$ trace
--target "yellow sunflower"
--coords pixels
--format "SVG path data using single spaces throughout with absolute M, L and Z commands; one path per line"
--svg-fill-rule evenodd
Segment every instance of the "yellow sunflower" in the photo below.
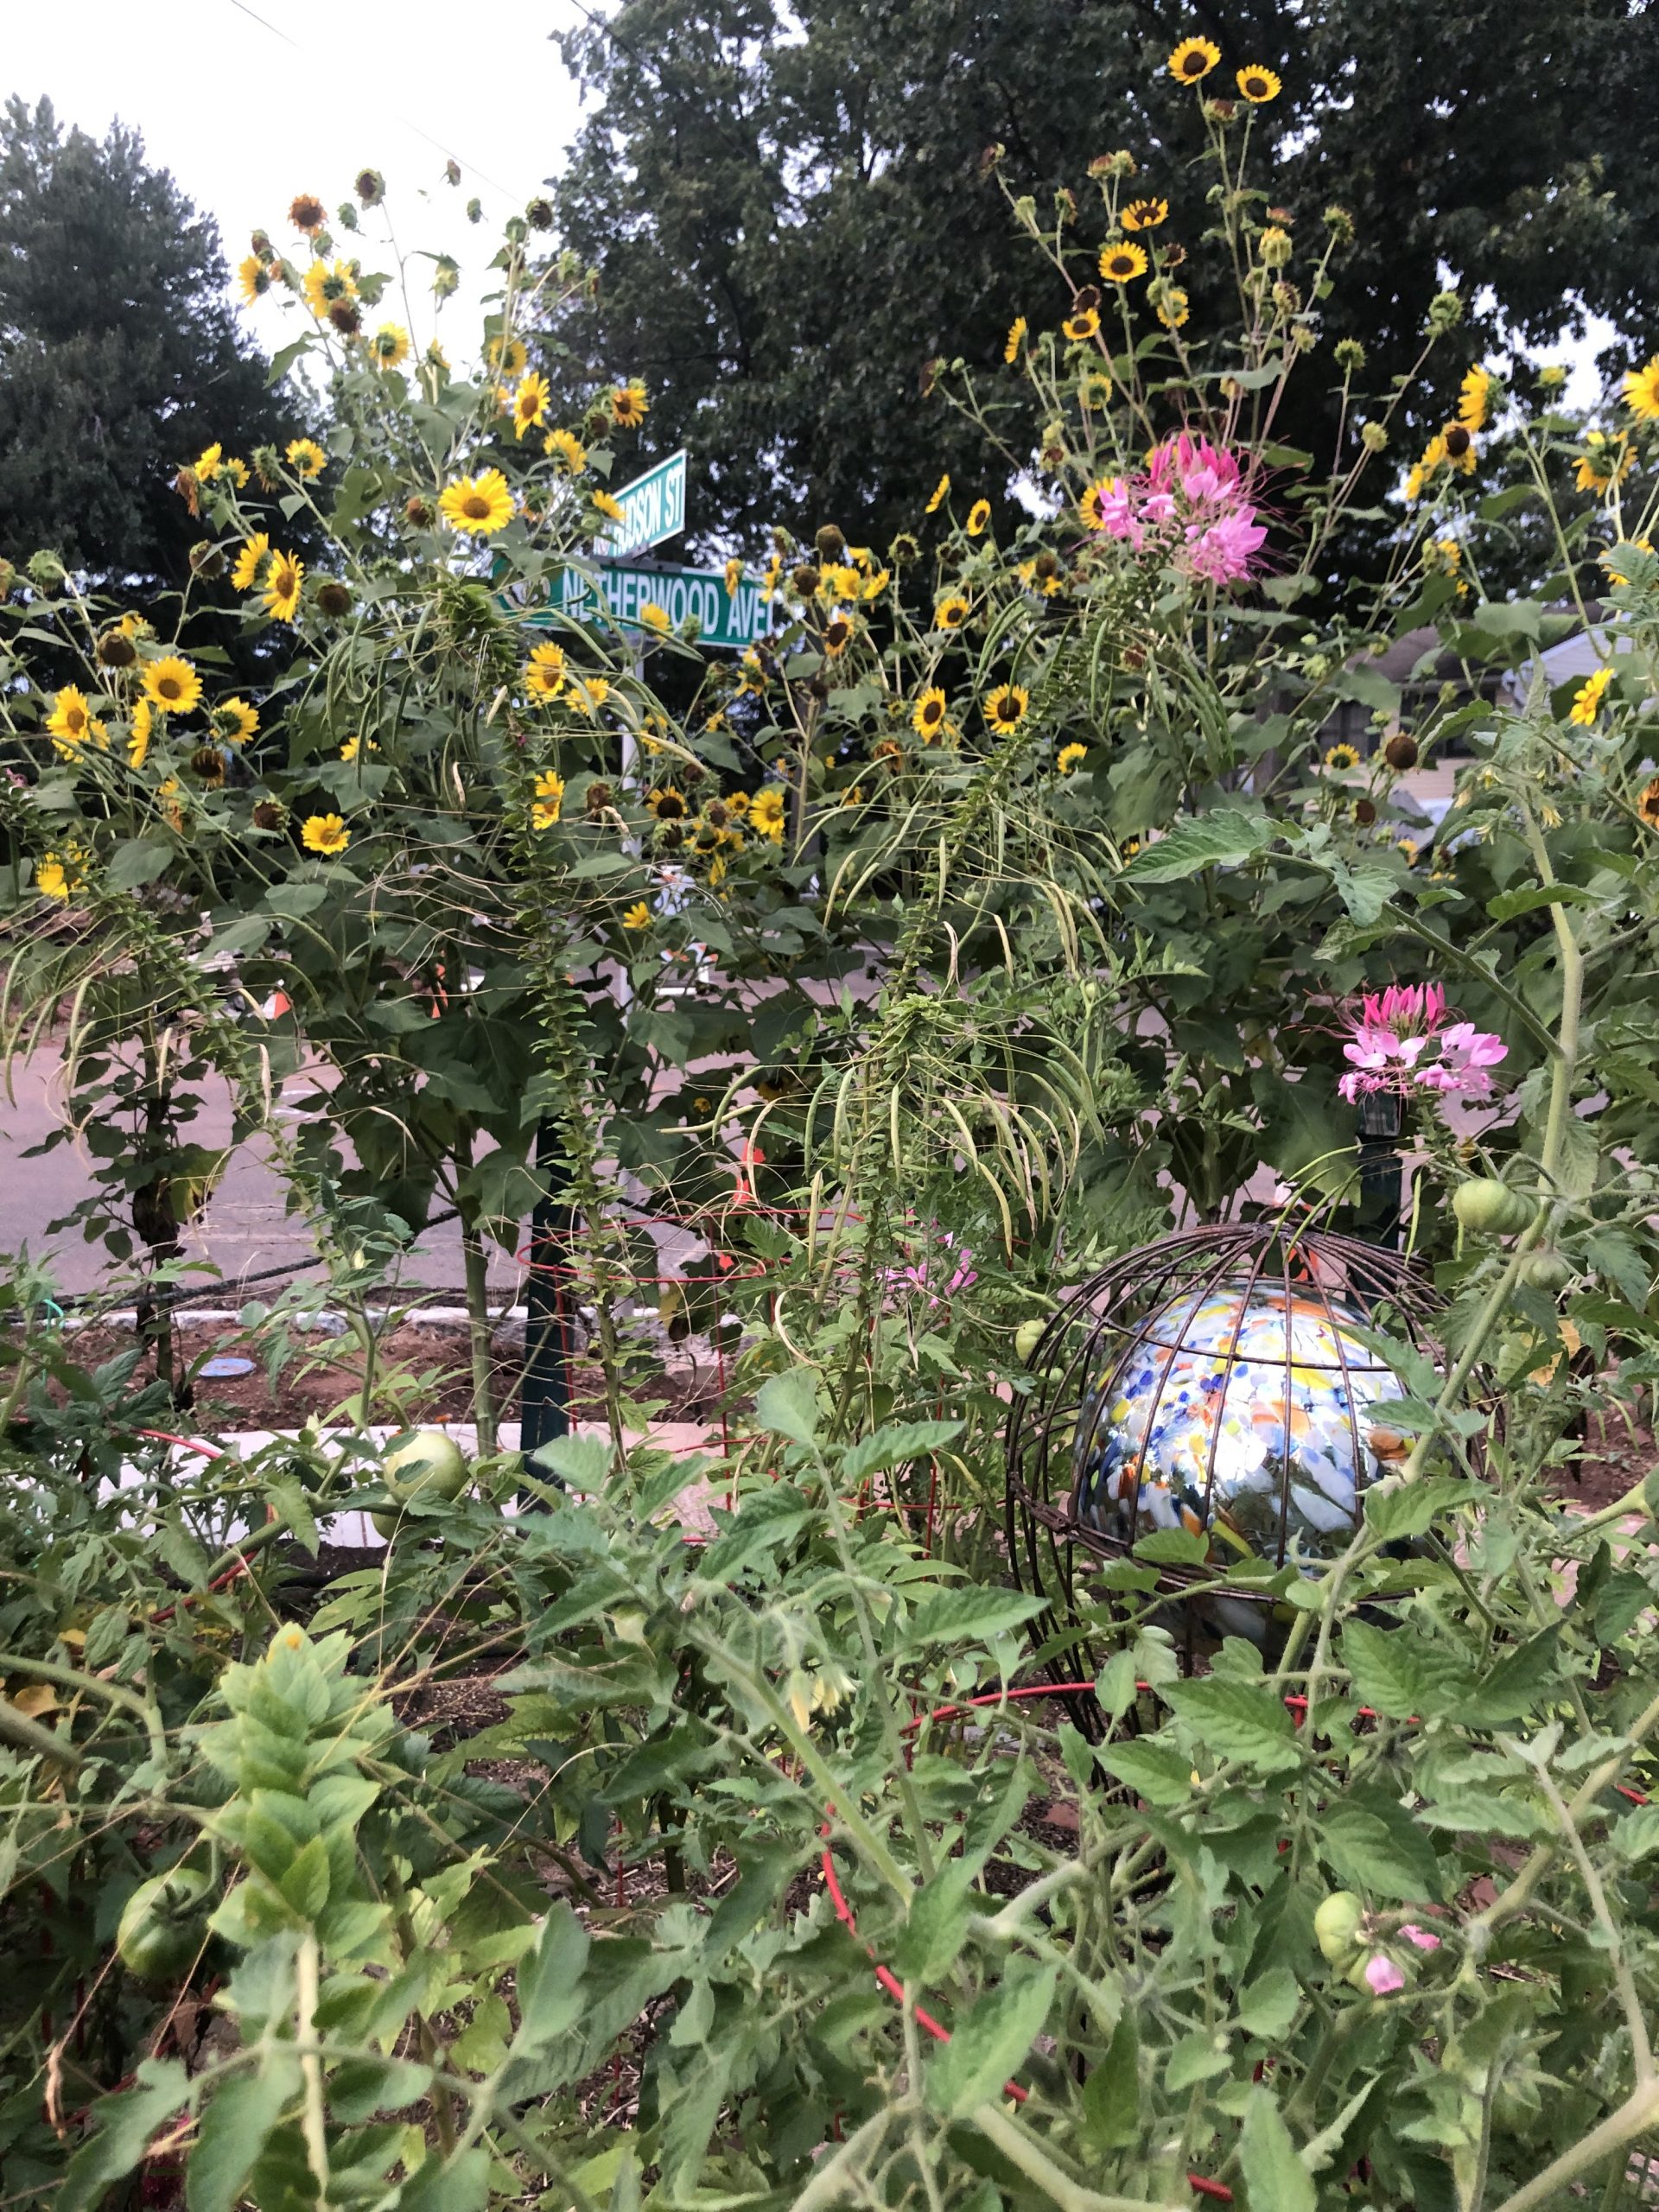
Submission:
M 522 374 L 527 365 L 527 349 L 523 340 L 514 336 L 499 334 L 490 340 L 487 349 L 487 358 L 492 367 L 505 378 L 516 378 Z
M 135 771 L 142 768 L 146 761 L 151 737 L 152 708 L 148 699 L 141 698 L 134 703 L 128 741 L 129 766 Z
M 1120 219 L 1123 229 L 1132 233 L 1157 227 L 1167 219 L 1170 204 L 1162 197 L 1145 197 L 1130 201 L 1122 210 Z
M 952 631 L 961 628 L 966 620 L 969 610 L 967 600 L 958 594 L 950 594 L 936 603 L 931 625 L 936 630 Z
M 1156 302 L 1155 310 L 1158 321 L 1166 329 L 1175 330 L 1183 327 L 1189 319 L 1190 303 L 1188 293 L 1178 287 L 1169 284 L 1161 292 Z
M 1103 246 L 1098 256 L 1098 268 L 1103 279 L 1122 285 L 1147 273 L 1148 261 L 1145 250 L 1132 241 Z
M 619 500 L 606 491 L 596 489 L 590 493 L 590 503 L 594 511 L 605 520 L 614 523 L 623 520 L 624 511 Z
M 210 720 L 215 733 L 227 743 L 240 746 L 256 735 L 260 725 L 258 712 L 249 702 L 238 696 L 232 696 L 212 710 Z
M 444 488 L 438 503 L 444 518 L 455 529 L 486 537 L 504 527 L 511 520 L 513 511 L 512 493 L 503 474 L 498 469 L 487 469 L 475 477 L 457 479 Z
M 143 674 L 143 692 L 153 705 L 169 714 L 184 715 L 193 712 L 200 701 L 202 688 L 200 677 L 188 661 L 172 655 L 148 663 Z
M 851 618 L 844 610 L 837 609 L 831 615 L 824 626 L 820 643 L 827 657 L 833 659 L 842 657 L 855 633 L 855 625 Z
M 1221 60 L 1220 49 L 1209 38 L 1192 36 L 1182 41 L 1169 55 L 1166 65 L 1170 73 L 1181 82 L 1197 83 L 1218 65 Z
M 1608 666 L 1596 670 L 1575 692 L 1569 713 L 1569 721 L 1573 724 L 1583 727 L 1593 726 L 1604 696 L 1612 680 L 1613 670 Z
M 77 753 L 92 733 L 93 722 L 86 695 L 75 685 L 67 685 L 58 690 L 45 727 L 60 755 L 67 758 Z
M 1622 382 L 1622 396 L 1625 404 L 1639 420 L 1659 421 L 1659 355 L 1656 355 L 1641 368 L 1626 372 Z
M 1659 776 L 1656 776 L 1644 786 L 1637 803 L 1637 811 L 1643 821 L 1651 829 L 1659 830 Z
M 232 572 L 232 582 L 235 588 L 245 594 L 255 587 L 261 567 L 270 550 L 269 537 L 264 533 L 257 533 L 245 540 L 237 556 Z
M 550 389 L 547 378 L 539 372 L 531 371 L 518 382 L 513 395 L 512 410 L 517 438 L 521 441 L 526 431 L 543 424 L 550 397 Z
M 524 677 L 526 689 L 533 696 L 550 701 L 557 697 L 563 688 L 566 678 L 566 658 L 563 649 L 555 644 L 542 644 L 532 649 Z
M 950 478 L 947 474 L 942 475 L 933 493 L 925 504 L 925 513 L 931 515 L 939 508 L 949 495 L 950 489 Z
M 927 742 L 933 742 L 948 727 L 947 700 L 944 691 L 938 687 L 930 687 L 923 691 L 917 702 L 911 718 L 912 728 Z
M 594 716 L 609 698 L 611 687 L 607 680 L 599 677 L 592 677 L 585 679 L 573 680 L 569 687 L 569 697 L 571 704 L 585 714 Z
M 1634 454 L 1624 440 L 1610 441 L 1605 433 L 1592 429 L 1586 434 L 1585 443 L 1589 451 L 1577 459 L 1575 471 L 1575 488 L 1602 494 L 1624 480 L 1634 464 Z
M 1236 73 L 1236 80 L 1240 94 L 1249 104 L 1258 105 L 1269 103 L 1279 96 L 1282 88 L 1281 80 L 1276 73 L 1262 65 L 1251 64 L 1240 68 Z
M 238 264 L 237 271 L 238 284 L 244 303 L 251 305 L 270 289 L 271 279 L 270 266 L 257 255 L 249 255 Z
M 652 918 L 652 909 L 642 899 L 628 907 L 622 915 L 622 925 L 624 928 L 632 931 L 643 931 L 651 925 Z
M 292 623 L 296 619 L 305 566 L 299 559 L 289 554 L 273 552 L 264 587 L 264 605 L 270 617 Z
M 1460 384 L 1458 415 L 1459 423 L 1472 433 L 1485 427 L 1490 410 L 1490 397 L 1494 379 L 1484 366 L 1478 365 L 1470 367 Z
M 645 601 L 639 608 L 639 619 L 644 627 L 658 636 L 666 635 L 671 628 L 671 620 L 666 610 L 655 601 Z
M 690 810 L 683 795 L 673 785 L 652 788 L 646 798 L 646 807 L 658 823 L 674 823 L 686 819 Z
M 308 817 L 302 828 L 302 842 L 308 850 L 326 856 L 334 856 L 344 851 L 351 842 L 351 834 L 340 815 L 331 812 Z
M 565 787 L 564 780 L 554 771 L 544 771 L 537 775 L 531 813 L 531 827 L 539 831 L 552 827 L 559 821 Z
M 302 193 L 296 195 L 290 203 L 289 219 L 295 228 L 308 236 L 314 236 L 324 228 L 327 219 L 327 210 L 321 200 L 315 194 Z
M 308 480 L 314 479 L 321 474 L 327 464 L 327 456 L 319 444 L 308 438 L 298 438 L 289 442 L 286 449 L 286 458 L 297 474 Z
M 785 832 L 785 798 L 781 786 L 766 786 L 753 797 L 747 810 L 747 820 L 753 830 L 776 844 L 781 844 Z
M 875 572 L 861 584 L 860 594 L 861 598 L 867 602 L 879 597 L 891 582 L 891 570 L 885 568 Z
M 1058 771 L 1061 775 L 1071 775 L 1087 756 L 1087 745 L 1074 741 L 1062 747 L 1058 753 L 1056 764 Z
M 370 753 L 377 753 L 379 749 L 377 741 L 370 738 L 365 744 L 360 735 L 354 735 L 341 743 L 339 758 L 344 762 L 350 763 L 357 760 L 366 752 Z
M 1084 342 L 1097 335 L 1100 327 L 1098 312 L 1091 308 L 1080 310 L 1063 321 L 1062 327 L 1064 337 L 1073 342 Z
M 586 449 L 574 434 L 565 429 L 556 429 L 549 433 L 543 442 L 543 453 L 549 456 L 558 459 L 570 475 L 581 474 L 588 464 Z
M 219 442 L 207 446 L 191 465 L 192 473 L 204 484 L 212 480 L 218 474 L 222 462 L 222 446 Z
M 306 302 L 319 321 L 327 319 L 333 308 L 352 303 L 359 297 L 354 268 L 345 261 L 315 258 L 306 271 L 302 288 Z
M 983 533 L 991 518 L 991 507 L 988 499 L 982 499 L 974 503 L 969 511 L 965 527 L 969 536 L 976 537 Z
M 1009 683 L 998 687 L 990 693 L 983 702 L 982 711 L 988 725 L 999 736 L 1012 734 L 1024 720 L 1029 706 L 1029 692 L 1023 687 Z
M 733 598 L 743 581 L 745 571 L 745 564 L 741 557 L 734 556 L 726 562 L 723 575 L 724 590 L 728 598 Z
M 613 421 L 620 428 L 638 428 L 642 424 L 650 407 L 645 385 L 638 380 L 631 380 L 613 389 L 610 404 Z
M 42 895 L 59 902 L 67 902 L 73 890 L 79 887 L 80 878 L 72 859 L 67 860 L 54 852 L 48 852 L 42 855 L 35 870 L 35 887 Z
M 1344 741 L 1332 745 L 1324 754 L 1324 766 L 1328 769 L 1338 772 L 1344 772 L 1355 769 L 1360 766 L 1361 755 L 1356 747 Z
M 369 351 L 377 366 L 384 370 L 392 370 L 400 366 L 410 352 L 410 342 L 408 333 L 403 327 L 389 323 L 380 326 L 369 342 Z
M 1013 365 L 1018 358 L 1028 329 L 1027 320 L 1022 315 L 1018 315 L 1014 320 L 1009 329 L 1005 344 L 1003 357 L 1006 365 Z

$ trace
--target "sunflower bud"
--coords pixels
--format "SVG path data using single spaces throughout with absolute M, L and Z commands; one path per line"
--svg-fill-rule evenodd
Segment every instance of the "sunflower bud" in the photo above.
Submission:
M 385 188 L 384 176 L 376 169 L 366 167 L 359 172 L 354 181 L 353 188 L 365 208 L 378 205 L 384 200 Z
M 352 593 L 343 582 L 331 579 L 324 582 L 318 588 L 315 597 L 316 607 L 322 614 L 330 619 L 340 619 L 350 613 L 353 604 Z
M 589 785 L 586 792 L 584 803 L 587 814 L 593 819 L 601 818 L 615 804 L 613 787 L 608 783 L 599 779 Z
M 837 525 L 830 524 L 823 526 L 817 531 L 814 543 L 822 560 L 835 562 L 843 558 L 846 551 L 846 542 L 843 534 Z
M 1385 425 L 1378 422 L 1368 422 L 1362 428 L 1360 433 L 1361 442 L 1367 454 L 1376 454 L 1385 450 L 1389 443 L 1389 433 Z
M 328 310 L 328 321 L 334 330 L 343 336 L 354 336 L 361 330 L 361 312 L 354 300 L 337 300 L 331 304 Z
M 797 594 L 804 599 L 813 598 L 817 593 L 821 585 L 821 575 L 817 568 L 809 564 L 801 564 L 791 572 L 791 585 Z
M 1390 767 L 1400 772 L 1408 772 L 1415 766 L 1420 756 L 1419 747 L 1414 737 L 1402 730 L 1390 737 L 1383 747 L 1384 758 Z
M 1442 336 L 1456 327 L 1462 318 L 1463 304 L 1459 296 L 1455 291 L 1446 290 L 1436 294 L 1431 302 L 1427 320 L 1427 331 L 1432 336 Z
M 286 820 L 286 810 L 276 801 L 267 798 L 257 802 L 251 810 L 251 819 L 254 826 L 264 831 L 277 831 L 283 828 Z
M 1220 123 L 1230 123 L 1237 113 L 1237 102 L 1224 97 L 1205 99 L 1204 105 L 1204 112 L 1208 119 Z
M 101 666 L 116 671 L 131 665 L 136 658 L 136 649 L 130 638 L 120 630 L 110 630 L 100 635 L 96 646 L 96 657 Z
M 53 590 L 66 581 L 67 570 L 60 556 L 49 550 L 41 550 L 32 556 L 27 565 L 27 571 L 31 581 L 43 590 Z
M 250 245 L 252 256 L 263 262 L 269 262 L 276 257 L 272 240 L 264 228 L 256 228 L 251 235 Z
M 551 230 L 554 221 L 554 210 L 550 202 L 544 198 L 538 197 L 531 200 L 527 205 L 525 213 L 526 219 L 532 229 L 542 232 Z
M 1567 380 L 1567 371 L 1564 365 L 1558 364 L 1548 364 L 1540 368 L 1537 373 L 1537 381 L 1541 391 L 1555 393 L 1562 389 Z
M 1015 220 L 1027 229 L 1034 232 L 1036 228 L 1035 200 L 1031 195 L 1020 195 L 1013 202 L 1013 212 Z
M 1351 337 L 1338 340 L 1333 349 L 1334 358 L 1338 366 L 1346 373 L 1357 374 L 1364 369 L 1367 358 L 1363 344 Z
M 982 151 L 979 160 L 979 174 L 982 180 L 991 175 L 1005 156 L 1006 148 L 1001 142 L 995 142 L 987 146 Z
M 1326 207 L 1323 213 L 1323 219 L 1326 228 L 1338 243 L 1344 245 L 1352 245 L 1357 232 L 1351 212 L 1338 205 L 1333 204 Z
M 431 289 L 435 296 L 441 298 L 453 295 L 458 288 L 460 278 L 459 265 L 450 256 L 442 255 L 437 257 L 432 280 Z
M 404 511 L 406 520 L 416 529 L 430 528 L 435 520 L 435 511 L 430 503 L 419 494 L 413 494 L 406 500 Z
M 348 202 L 341 202 L 336 210 L 337 220 L 340 227 L 346 232 L 355 232 L 359 226 L 357 210 Z
M 1077 217 L 1077 205 L 1075 196 L 1068 188 L 1063 186 L 1057 188 L 1054 197 L 1054 207 L 1057 218 L 1063 226 L 1075 223 Z
M 1263 265 L 1272 268 L 1282 267 L 1288 263 L 1292 253 L 1293 243 L 1288 232 L 1276 226 L 1269 226 L 1260 233 L 1257 247 L 1258 256 Z

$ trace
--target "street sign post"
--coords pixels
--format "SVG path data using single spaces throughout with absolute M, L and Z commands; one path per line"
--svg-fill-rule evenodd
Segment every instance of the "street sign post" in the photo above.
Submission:
M 607 620 L 618 628 L 650 632 L 641 612 L 647 605 L 659 607 L 677 631 L 689 617 L 696 617 L 699 644 L 711 648 L 740 651 L 767 638 L 772 627 L 773 607 L 757 581 L 745 579 L 728 593 L 723 572 L 666 565 L 607 563 L 590 577 L 570 567 L 562 571 L 557 581 L 558 606 L 564 617 L 579 620 Z
M 621 560 L 683 532 L 686 524 L 688 456 L 683 449 L 660 461 L 613 495 L 623 512 L 620 518 L 609 523 L 600 541 L 599 551 L 605 559 Z

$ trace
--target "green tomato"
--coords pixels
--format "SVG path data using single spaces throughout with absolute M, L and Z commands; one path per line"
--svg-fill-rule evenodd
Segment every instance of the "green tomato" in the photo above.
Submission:
M 211 1884 L 206 1872 L 182 1866 L 140 1885 L 126 1903 L 117 1931 L 117 1951 L 123 1965 L 139 1980 L 154 1984 L 176 1981 L 190 1967 L 200 1948 L 206 1925 L 205 1900 Z
M 1549 1296 L 1556 1295 L 1572 1281 L 1574 1270 L 1558 1251 L 1544 1250 L 1531 1254 L 1522 1263 L 1521 1279 L 1524 1286 Z
M 1517 1234 L 1532 1219 L 1533 1209 L 1526 1198 L 1496 1178 L 1475 1178 L 1460 1185 L 1452 1196 L 1453 1214 L 1465 1229 L 1481 1233 L 1504 1236 Z
M 1342 1891 L 1326 1895 L 1314 1914 L 1313 1929 L 1318 1945 L 1325 1960 L 1333 1965 L 1340 1963 L 1351 1955 L 1364 1910 L 1361 1899 L 1352 1891 Z
M 397 1440 L 386 1453 L 380 1474 L 385 1487 L 399 1509 L 417 1497 L 427 1502 L 448 1502 L 459 1497 L 471 1480 L 471 1467 L 458 1446 L 446 1433 L 434 1428 L 421 1428 Z M 375 1527 L 382 1537 L 391 1541 L 403 1517 L 399 1510 L 379 1510 L 371 1515 Z
M 1033 1355 L 1048 1325 L 1046 1317 L 1034 1317 L 1021 1323 L 1015 1332 L 1014 1345 L 1016 1354 L 1022 1363 L 1028 1363 Z

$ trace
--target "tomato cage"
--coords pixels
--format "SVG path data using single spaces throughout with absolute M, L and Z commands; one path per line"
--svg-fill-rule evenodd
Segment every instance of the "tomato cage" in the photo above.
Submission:
M 1377 1344 L 1382 1338 L 1437 1358 L 1424 1288 L 1402 1256 L 1351 1236 L 1274 1220 L 1192 1230 L 1118 1258 L 1082 1287 L 1052 1319 L 1028 1362 L 1037 1387 L 1017 1403 L 1008 1426 L 1006 1510 L 1009 1554 L 1018 1582 L 1047 1601 L 1036 1631 L 1053 1680 L 1096 1673 L 1101 1658 L 1090 1629 L 1109 1611 L 1113 1566 L 1135 1551 L 1173 1604 L 1191 1665 L 1198 1638 L 1236 1634 L 1268 1645 L 1290 1614 L 1260 1586 L 1274 1571 L 1334 1557 L 1352 1540 L 1370 1484 L 1407 1452 L 1408 1440 L 1372 1414 L 1408 1387 Z

